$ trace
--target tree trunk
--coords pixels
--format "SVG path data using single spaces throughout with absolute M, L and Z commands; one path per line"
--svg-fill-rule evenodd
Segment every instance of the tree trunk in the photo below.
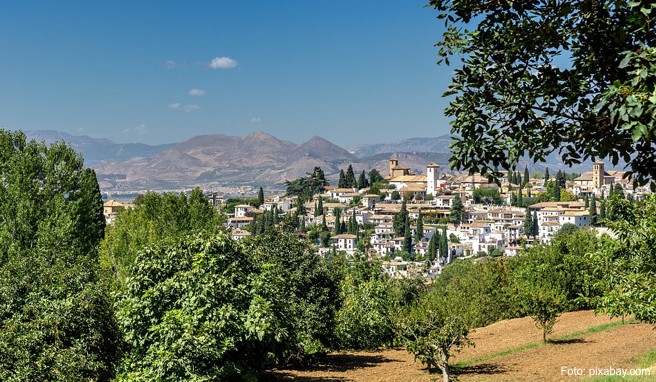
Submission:
M 445 382 L 449 382 L 450 378 L 450 373 L 448 361 L 449 357 L 447 353 L 443 351 L 441 353 L 441 363 L 439 366 L 442 372 L 442 381 Z
M 445 382 L 449 382 L 450 380 L 449 370 L 449 366 L 446 364 L 439 366 L 441 370 L 442 374 L 442 381 Z

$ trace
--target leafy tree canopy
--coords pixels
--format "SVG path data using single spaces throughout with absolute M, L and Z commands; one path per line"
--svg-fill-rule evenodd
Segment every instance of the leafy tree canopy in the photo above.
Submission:
M 445 95 L 456 96 L 444 113 L 452 119 L 453 137 L 451 167 L 482 173 L 495 178 L 500 176 L 498 169 L 514 169 L 523 154 L 536 161 L 543 161 L 549 153 L 557 151 L 566 164 L 576 164 L 588 159 L 608 158 L 616 165 L 621 158 L 631 166 L 627 174 L 643 184 L 656 175 L 656 54 L 656 4 L 651 1 L 538 0 L 534 1 L 475 1 L 431 0 L 430 4 L 438 11 L 438 18 L 445 21 L 446 29 L 438 46 L 440 55 L 447 64 L 453 55 L 460 55 L 461 66 L 455 70 L 453 81 Z
M 102 237 L 104 228 L 103 204 L 94 171 L 83 167 L 83 159 L 64 143 L 56 142 L 49 146 L 33 141 L 28 142 L 22 132 L 11 133 L 0 129 L 0 380 L 28 381 L 37 380 L 57 381 L 110 380 L 120 352 L 120 341 L 107 294 L 99 281 L 97 246 Z
M 311 198 L 313 194 L 321 193 L 329 183 L 326 179 L 323 170 L 319 167 L 315 167 L 312 173 L 307 173 L 306 177 L 296 179 L 292 181 L 285 181 L 285 184 L 288 196 L 297 196 L 307 200 Z
M 105 238 L 101 243 L 100 252 L 100 262 L 103 270 L 114 290 L 122 288 L 126 279 L 130 274 L 130 268 L 133 264 L 138 251 L 161 240 L 200 231 L 205 231 L 214 233 L 223 230 L 223 217 L 210 205 L 200 189 L 196 187 L 188 197 L 184 194 L 167 193 L 159 194 L 151 191 L 136 198 L 134 208 L 120 211 L 113 226 L 107 228 Z

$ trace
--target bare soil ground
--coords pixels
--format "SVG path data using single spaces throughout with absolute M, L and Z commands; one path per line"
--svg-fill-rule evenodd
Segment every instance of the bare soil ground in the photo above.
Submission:
M 456 370 L 460 382 L 479 381 L 566 381 L 590 378 L 590 369 L 625 368 L 634 368 L 637 357 L 656 348 L 656 331 L 648 324 L 630 323 L 595 332 L 581 333 L 591 328 L 619 321 L 588 311 L 565 313 L 556 324 L 549 339 L 566 339 L 542 345 L 541 331 L 537 329 L 530 317 L 499 322 L 476 330 L 470 336 L 477 346 L 465 349 L 454 357 L 453 363 L 461 362 L 465 365 Z M 375 352 L 342 352 L 330 354 L 302 367 L 273 371 L 267 378 L 272 381 L 312 381 L 316 382 L 357 381 L 400 381 L 419 382 L 441 380 L 440 374 L 429 374 L 424 366 L 414 360 L 411 354 L 402 349 L 387 349 Z M 567 370 L 571 372 L 580 370 L 581 376 L 567 375 Z M 656 376 L 656 366 L 652 370 L 652 376 Z

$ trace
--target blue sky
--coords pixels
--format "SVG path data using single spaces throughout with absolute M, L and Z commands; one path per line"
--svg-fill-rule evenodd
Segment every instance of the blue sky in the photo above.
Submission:
M 300 144 L 316 134 L 342 146 L 365 143 L 389 142 L 412 137 L 440 136 L 450 130 L 442 112 L 447 102 L 441 96 L 450 79 L 452 68 L 436 66 L 436 43 L 443 28 L 432 9 L 423 7 L 427 1 L 404 0 L 266 1 L 26 1 L 4 2 L 0 16 L 0 127 L 13 130 L 55 129 L 73 134 L 108 138 L 118 142 L 168 143 L 182 141 L 200 134 L 246 135 L 256 130 Z

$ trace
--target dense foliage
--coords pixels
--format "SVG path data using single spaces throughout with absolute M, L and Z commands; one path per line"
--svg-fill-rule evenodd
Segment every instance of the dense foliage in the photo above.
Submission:
M 656 199 L 653 195 L 634 204 L 627 200 L 618 198 L 612 200 L 610 204 L 610 211 L 617 217 L 617 221 L 607 221 L 608 226 L 617 236 L 617 240 L 609 241 L 608 245 L 598 248 L 593 258 L 597 270 L 603 277 L 598 286 L 605 294 L 595 302 L 599 309 L 613 316 L 621 316 L 633 314 L 640 320 L 651 323 L 656 324 L 656 267 Z
M 43 143 L 27 142 L 22 132 L 11 133 L 0 130 L 0 380 L 19 381 L 51 380 L 56 381 L 109 380 L 113 374 L 114 366 L 120 355 L 119 337 L 106 291 L 99 282 L 97 246 L 103 236 L 104 222 L 102 201 L 94 172 L 83 167 L 83 159 L 64 143 L 55 143 L 48 147 Z
M 480 1 L 430 0 L 447 27 L 439 44 L 441 57 L 447 61 L 453 55 L 460 56 L 461 66 L 455 70 L 453 80 L 446 94 L 455 96 L 444 114 L 451 117 L 453 138 L 451 168 L 477 171 L 499 177 L 499 169 L 513 170 L 523 154 L 536 161 L 544 160 L 548 154 L 558 150 L 565 164 L 577 164 L 589 158 L 609 158 L 615 166 L 621 158 L 630 164 L 630 173 L 642 184 L 656 176 L 655 134 L 656 116 L 656 4 L 649 0 L 637 1 L 594 0 Z
M 322 192 L 329 183 L 326 179 L 323 170 L 319 167 L 315 167 L 312 173 L 308 173 L 306 177 L 299 178 L 291 181 L 285 181 L 287 195 L 292 196 L 296 196 L 305 200 L 309 199 L 314 195 Z
M 118 290 L 124 287 L 125 280 L 130 274 L 130 267 L 134 262 L 137 252 L 162 239 L 185 235 L 195 232 L 206 232 L 215 233 L 223 230 L 224 220 L 215 209 L 211 207 L 200 189 L 195 188 L 188 197 L 184 194 L 148 192 L 138 197 L 134 203 L 134 208 L 127 209 L 119 212 L 113 226 L 108 227 L 100 248 L 102 269 L 110 281 L 113 290 Z

